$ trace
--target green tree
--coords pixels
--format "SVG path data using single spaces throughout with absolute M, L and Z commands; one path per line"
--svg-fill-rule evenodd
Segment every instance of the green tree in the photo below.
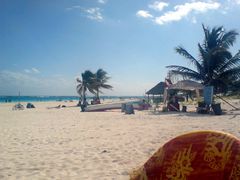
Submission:
M 204 40 L 202 44 L 198 43 L 199 55 L 197 59 L 192 56 L 187 50 L 180 46 L 176 47 L 175 49 L 177 53 L 183 56 L 191 62 L 195 67 L 195 69 L 191 69 L 187 67 L 177 65 L 173 65 L 167 66 L 172 74 L 186 78 L 202 82 L 205 85 L 210 85 L 214 86 L 215 92 L 222 92 L 226 91 L 229 85 L 234 85 L 236 81 L 240 79 L 240 50 L 233 56 L 229 50 L 236 40 L 236 36 L 239 34 L 234 30 L 227 31 L 221 26 L 210 29 L 203 25 L 204 36 Z
M 102 69 L 98 69 L 96 73 L 95 74 L 95 79 L 94 88 L 96 91 L 96 98 L 99 99 L 99 93 L 103 93 L 101 91 L 101 89 L 112 89 L 113 87 L 111 85 L 107 84 L 107 81 L 111 78 L 107 76 L 107 72 Z
M 85 105 L 86 105 L 86 94 L 87 90 L 91 93 L 96 94 L 94 87 L 95 81 L 95 74 L 88 70 L 85 71 L 85 72 L 81 74 L 81 78 L 83 79 L 78 78 L 76 79 L 78 84 L 76 89 L 77 89 L 78 94 L 79 94 L 82 101 L 82 104 Z

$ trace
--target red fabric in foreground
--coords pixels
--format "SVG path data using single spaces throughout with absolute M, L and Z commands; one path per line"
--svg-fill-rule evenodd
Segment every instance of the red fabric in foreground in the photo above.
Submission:
M 240 140 L 228 134 L 222 132 L 204 131 L 199 132 L 195 132 L 176 137 L 168 142 L 161 148 L 145 163 L 143 167 L 133 173 L 130 179 L 139 180 L 141 179 L 156 180 L 154 179 L 163 180 L 167 179 L 172 180 L 240 180 Z

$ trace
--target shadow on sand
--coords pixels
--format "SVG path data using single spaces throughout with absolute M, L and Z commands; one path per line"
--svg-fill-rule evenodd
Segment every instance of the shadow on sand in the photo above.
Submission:
M 177 116 L 181 116 L 196 117 L 203 117 L 203 116 L 205 117 L 210 116 L 208 117 L 217 116 L 234 116 L 229 119 L 232 119 L 238 116 L 239 114 L 240 116 L 240 112 L 239 111 L 237 112 L 230 111 L 226 112 L 228 111 L 224 111 L 223 110 L 222 115 L 216 115 L 212 112 L 208 114 L 200 114 L 196 112 L 169 112 L 153 111 L 149 111 L 149 115 L 155 115 L 168 116 L 170 115 L 175 116 L 173 115 Z

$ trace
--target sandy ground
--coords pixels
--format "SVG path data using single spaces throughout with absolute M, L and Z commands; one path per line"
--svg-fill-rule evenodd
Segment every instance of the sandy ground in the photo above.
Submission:
M 129 173 L 133 169 L 143 164 L 159 147 L 172 138 L 183 133 L 195 130 L 218 130 L 228 132 L 240 138 L 240 111 L 230 111 L 232 108 L 225 104 L 222 107 L 228 110 L 225 115 L 218 116 L 210 115 L 199 115 L 195 113 L 154 113 L 151 111 L 135 111 L 135 115 L 126 115 L 117 110 L 109 112 L 89 112 L 81 113 L 78 107 L 54 109 L 46 109 L 63 103 L 68 106 L 75 105 L 77 102 L 46 102 L 44 103 L 34 103 L 36 109 L 27 109 L 20 111 L 12 111 L 13 103 L 5 104 L 0 104 L 0 179 L 107 179 L 129 179 Z M 232 103 L 240 109 L 240 101 L 237 100 Z

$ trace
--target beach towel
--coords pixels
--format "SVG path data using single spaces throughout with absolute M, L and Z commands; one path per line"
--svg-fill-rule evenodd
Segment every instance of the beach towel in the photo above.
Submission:
M 154 179 L 163 180 L 232 180 L 240 180 L 240 140 L 237 138 L 229 134 L 221 132 L 205 131 L 199 132 L 194 132 L 179 136 L 171 140 L 164 145 L 139 169 L 133 172 L 130 177 L 131 180 L 156 180 Z

